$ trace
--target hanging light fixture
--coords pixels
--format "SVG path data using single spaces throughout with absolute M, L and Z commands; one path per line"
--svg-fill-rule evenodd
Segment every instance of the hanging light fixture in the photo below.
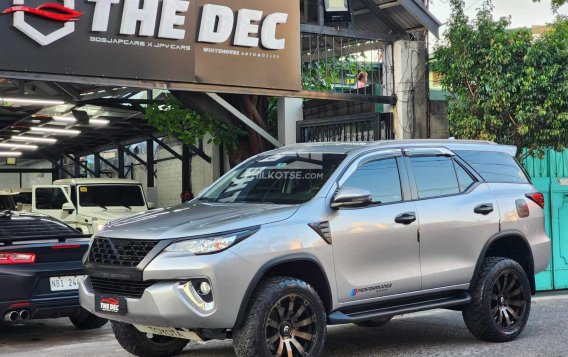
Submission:
M 12 135 L 11 140 L 15 141 L 26 142 L 33 142 L 40 143 L 53 144 L 57 142 L 57 139 L 53 138 L 34 137 L 30 136 L 13 136 Z
M 0 148 L 20 149 L 25 150 L 37 150 L 39 146 L 35 145 L 22 144 L 4 143 L 0 143 Z
M 69 129 L 59 129 L 55 128 L 39 127 L 32 127 L 31 126 L 30 131 L 34 132 L 50 134 L 56 135 L 60 135 L 73 136 L 77 135 L 81 133 L 79 130 Z

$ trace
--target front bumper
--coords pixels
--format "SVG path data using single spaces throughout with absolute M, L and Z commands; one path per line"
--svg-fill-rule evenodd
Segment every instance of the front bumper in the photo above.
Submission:
M 170 327 L 192 329 L 229 329 L 234 327 L 245 292 L 256 271 L 251 264 L 229 251 L 225 251 L 217 254 L 202 256 L 194 256 L 183 253 L 161 253 L 143 270 L 143 280 L 153 280 L 157 282 L 146 289 L 140 298 L 127 298 L 127 313 L 123 315 L 95 312 L 95 293 L 90 278 L 85 279 L 80 286 L 79 293 L 82 307 L 98 316 L 125 323 L 159 327 Z M 211 282 L 215 307 L 212 311 L 204 313 L 195 308 L 177 287 L 188 280 L 206 278 Z

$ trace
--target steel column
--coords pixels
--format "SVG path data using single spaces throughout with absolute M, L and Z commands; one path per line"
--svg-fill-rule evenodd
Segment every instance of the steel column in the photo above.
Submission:
M 147 187 L 155 187 L 155 183 L 154 154 L 154 141 L 152 140 L 148 140 L 146 141 L 147 147 Z

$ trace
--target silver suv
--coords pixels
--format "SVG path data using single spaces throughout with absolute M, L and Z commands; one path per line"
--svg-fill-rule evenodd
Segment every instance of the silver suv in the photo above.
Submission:
M 514 158 L 516 148 L 483 142 L 449 140 L 445 141 L 395 141 L 370 144 L 306 144 L 290 146 L 256 156 L 233 169 L 190 203 L 166 209 L 156 210 L 112 222 L 94 237 L 84 263 L 88 276 L 80 285 L 81 306 L 99 316 L 113 320 L 113 329 L 118 341 L 127 351 L 139 356 L 169 356 L 182 350 L 188 341 L 232 338 L 237 356 L 321 356 L 323 351 L 327 325 L 352 323 L 369 327 L 384 325 L 395 315 L 436 308 L 460 309 L 469 330 L 480 339 L 499 342 L 514 340 L 522 331 L 528 320 L 535 287 L 534 275 L 548 267 L 552 246 L 544 230 L 543 199 Z

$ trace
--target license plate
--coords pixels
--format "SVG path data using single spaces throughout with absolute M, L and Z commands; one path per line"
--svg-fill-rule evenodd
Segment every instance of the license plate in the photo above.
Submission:
M 123 315 L 127 313 L 127 302 L 124 297 L 107 295 L 100 295 L 96 294 L 95 297 L 95 311 L 99 312 Z
M 197 334 L 191 331 L 183 329 L 170 328 L 164 327 L 157 327 L 138 325 L 134 325 L 138 330 L 144 333 L 149 333 L 155 335 L 167 336 L 170 337 L 186 339 L 198 342 L 202 340 Z
M 85 276 L 83 275 L 79 275 L 77 276 L 68 276 L 54 277 L 50 277 L 50 287 L 51 291 L 61 291 L 74 290 L 78 290 L 80 282 L 82 281 Z

